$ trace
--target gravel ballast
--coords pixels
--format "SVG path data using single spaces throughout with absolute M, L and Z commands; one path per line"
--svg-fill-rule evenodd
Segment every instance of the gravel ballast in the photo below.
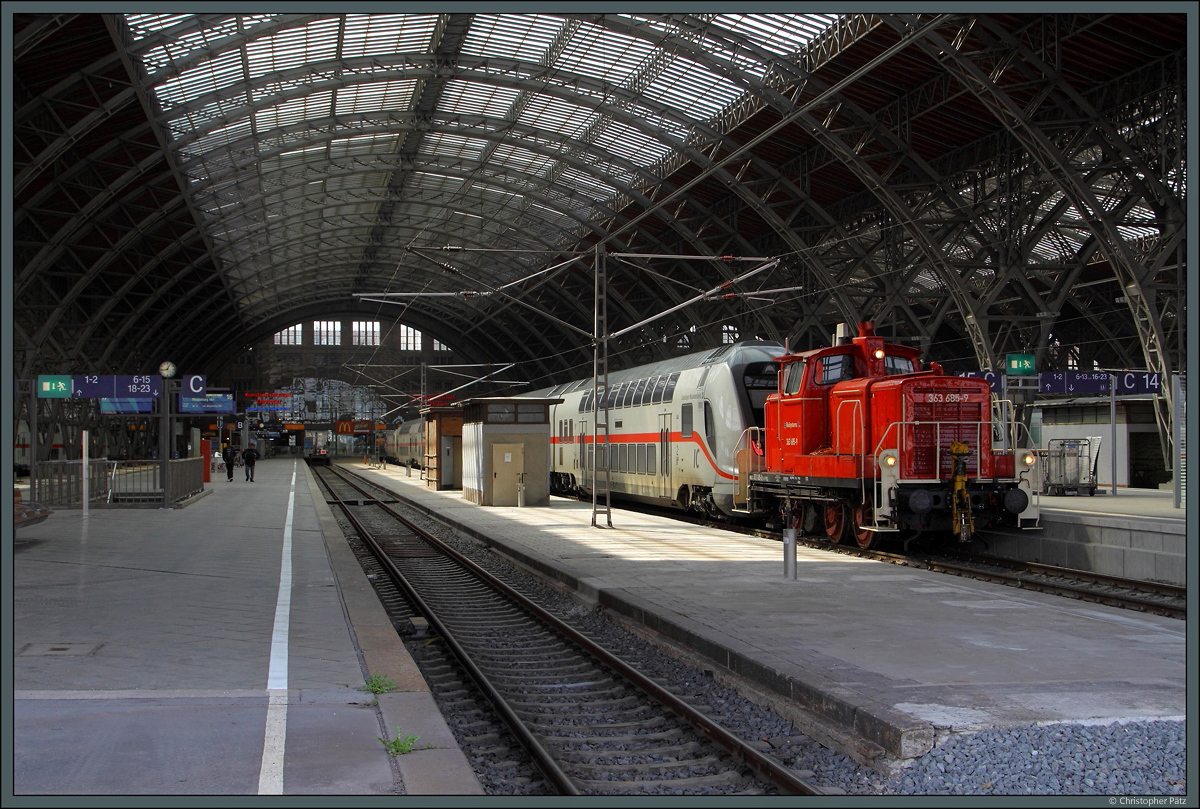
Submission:
M 438 521 L 415 515 L 411 518 L 483 567 L 496 574 L 687 700 L 739 737 L 759 740 L 761 749 L 779 759 L 805 779 L 835 794 L 868 795 L 1053 795 L 1174 796 L 1186 794 L 1186 724 L 1182 721 L 1148 721 L 1011 727 L 949 736 L 921 758 L 904 763 L 889 776 L 865 766 L 803 734 L 787 719 L 743 697 L 702 670 L 677 659 L 590 609 L 583 607 L 492 552 L 476 540 L 465 538 Z

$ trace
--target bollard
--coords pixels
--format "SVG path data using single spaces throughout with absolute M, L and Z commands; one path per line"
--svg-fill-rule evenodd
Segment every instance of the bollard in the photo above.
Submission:
M 792 528 L 785 528 L 783 532 L 784 574 L 784 578 L 796 579 L 797 575 L 796 566 L 796 549 L 798 529 Z
M 525 507 L 525 486 L 523 482 L 519 482 L 517 486 L 517 506 L 521 508 Z

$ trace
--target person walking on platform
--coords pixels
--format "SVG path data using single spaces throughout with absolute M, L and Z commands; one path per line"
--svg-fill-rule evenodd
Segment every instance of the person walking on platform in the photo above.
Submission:
M 254 445 L 250 445 L 243 453 L 243 458 L 245 465 L 247 481 L 253 482 L 254 478 L 254 474 L 255 464 L 259 454 Z
M 233 471 L 237 455 L 236 451 L 231 443 L 227 443 L 222 453 L 222 456 L 225 463 L 227 474 L 227 478 L 230 483 L 233 479 Z

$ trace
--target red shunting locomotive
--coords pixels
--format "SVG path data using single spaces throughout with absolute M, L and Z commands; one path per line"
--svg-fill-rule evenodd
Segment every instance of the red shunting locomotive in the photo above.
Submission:
M 785 527 L 802 528 L 806 533 L 823 531 L 834 543 L 852 538 L 864 549 L 889 536 L 911 537 L 923 532 L 952 532 L 962 542 L 989 525 L 1036 528 L 1039 514 L 1032 470 L 1037 455 L 1027 449 L 1016 449 L 1018 423 L 994 418 L 990 389 L 987 381 L 946 375 L 936 362 L 922 372 L 916 348 L 887 343 L 875 335 L 873 322 L 859 324 L 859 336 L 839 345 L 779 357 L 779 389 L 766 399 L 764 427 L 748 429 L 746 449 L 738 454 L 741 490 L 748 511 L 781 514 Z

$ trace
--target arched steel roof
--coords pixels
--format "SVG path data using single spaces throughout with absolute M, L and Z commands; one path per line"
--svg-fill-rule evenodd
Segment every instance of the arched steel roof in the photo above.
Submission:
M 492 294 L 407 298 L 403 318 L 469 358 L 516 363 L 534 384 L 551 384 L 589 367 L 594 252 L 705 256 L 780 256 L 779 268 L 730 292 L 789 291 L 709 300 L 657 321 L 612 346 L 619 365 L 721 343 L 723 330 L 807 347 L 824 343 L 836 322 L 874 319 L 881 333 L 914 340 L 933 358 L 961 368 L 996 366 L 1007 352 L 1036 352 L 1040 368 L 1142 367 L 1166 373 L 1182 368 L 1185 312 L 1186 42 L 1195 14 L 254 14 L 17 14 L 12 14 L 15 373 L 144 372 L 156 367 L 164 346 L 188 367 L 219 367 L 246 345 L 315 312 L 376 311 L 364 294 L 426 291 Z M 735 277 L 739 268 L 723 261 L 625 258 L 608 260 L 609 329 L 616 331 Z

